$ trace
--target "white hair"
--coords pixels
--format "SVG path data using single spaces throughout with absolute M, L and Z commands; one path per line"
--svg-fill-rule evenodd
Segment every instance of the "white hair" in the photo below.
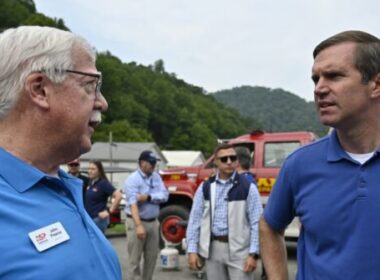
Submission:
M 66 76 L 62 69 L 72 69 L 74 65 L 72 54 L 74 47 L 79 47 L 84 49 L 95 62 L 95 51 L 83 38 L 70 32 L 49 27 L 31 26 L 22 26 L 17 28 L 7 30 L 0 34 L 0 119 L 3 119 L 15 105 L 19 98 L 27 76 L 32 72 L 43 71 L 53 82 L 58 83 L 63 81 Z

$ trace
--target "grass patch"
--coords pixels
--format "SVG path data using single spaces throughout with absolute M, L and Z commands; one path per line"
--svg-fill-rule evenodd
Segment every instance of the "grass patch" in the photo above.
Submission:
M 106 234 L 125 234 L 126 231 L 125 226 L 124 224 L 118 224 L 114 226 L 110 228 L 109 227 L 106 231 Z

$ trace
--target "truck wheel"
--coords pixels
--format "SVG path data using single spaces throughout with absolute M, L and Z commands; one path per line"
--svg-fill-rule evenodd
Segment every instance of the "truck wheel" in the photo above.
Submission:
M 183 221 L 188 221 L 189 217 L 189 210 L 183 207 L 176 205 L 170 205 L 160 210 L 159 220 L 160 222 L 160 248 L 164 248 L 166 243 L 174 245 L 178 250 L 180 254 L 184 254 L 186 252 L 182 248 L 181 243 L 182 245 L 182 240 L 185 236 L 186 232 L 186 227 L 177 223 Z

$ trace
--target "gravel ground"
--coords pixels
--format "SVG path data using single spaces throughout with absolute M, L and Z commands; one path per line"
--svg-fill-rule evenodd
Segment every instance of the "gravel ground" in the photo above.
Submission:
M 179 279 L 188 280 L 196 280 L 198 275 L 188 269 L 186 255 L 179 255 L 179 270 L 166 270 L 159 267 L 159 260 L 158 258 L 155 273 L 153 279 L 156 280 L 175 280 Z M 126 245 L 126 238 L 123 236 L 115 236 L 117 237 L 108 238 L 116 250 L 119 257 L 120 262 L 122 266 L 123 276 L 123 280 L 126 280 L 126 264 L 127 260 Z M 296 246 L 295 243 L 288 243 L 288 254 L 289 260 L 288 264 L 289 270 L 289 279 L 294 279 L 295 277 L 296 264 L 295 257 Z M 254 274 L 256 280 L 260 279 L 261 269 L 261 261 L 259 261 L 258 267 Z M 202 278 L 205 279 L 206 277 Z

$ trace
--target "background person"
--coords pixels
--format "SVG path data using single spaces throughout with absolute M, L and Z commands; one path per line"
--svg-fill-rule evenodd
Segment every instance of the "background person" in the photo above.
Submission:
M 241 146 L 237 146 L 234 148 L 236 153 L 237 159 L 237 163 L 236 171 L 241 175 L 245 176 L 246 179 L 250 182 L 256 185 L 255 175 L 250 171 L 251 166 L 252 162 L 251 154 L 250 150 L 246 147 Z M 262 266 L 262 270 L 261 279 L 265 280 L 267 277 L 266 272 L 264 266 Z
M 128 177 L 124 184 L 124 190 L 126 197 L 127 204 L 125 209 L 127 217 L 126 221 L 127 233 L 128 267 L 127 265 L 127 279 L 132 280 L 138 279 L 147 280 L 151 280 L 154 271 L 159 250 L 159 225 L 158 218 L 160 209 L 159 205 L 167 201 L 169 194 L 159 174 L 154 171 L 158 159 L 152 151 L 147 150 L 142 152 L 139 157 L 139 168 Z M 141 271 L 140 266 L 142 256 L 143 260 L 142 276 Z
M 236 171 L 240 174 L 245 176 L 249 182 L 256 184 L 255 176 L 250 170 L 252 162 L 251 154 L 249 149 L 246 147 L 240 146 L 236 146 L 238 147 L 234 147 L 236 153 L 237 159 L 237 163 Z
M 82 188 L 83 202 L 85 205 L 86 194 L 85 196 L 87 187 L 89 184 L 89 178 L 86 176 L 80 173 L 80 159 L 78 158 L 68 163 L 67 164 L 68 168 L 68 172 L 69 174 L 78 178 L 83 181 Z
M 379 188 L 380 174 L 380 40 L 370 34 L 359 31 L 347 31 L 335 35 L 321 42 L 314 50 L 314 63 L 312 69 L 312 77 L 315 86 L 314 90 L 315 102 L 320 120 L 323 124 L 334 128 L 332 133 L 318 141 L 299 149 L 288 157 L 284 163 L 272 192 L 260 223 L 262 255 L 269 279 L 287 279 L 287 260 L 284 239 L 284 230 L 294 217 L 298 216 L 302 225 L 297 248 L 297 256 L 298 262 L 297 279 L 379 279 L 380 271 L 379 261 L 380 253 L 379 237 L 380 233 L 380 192 Z
M 109 224 L 109 219 L 110 213 L 113 213 L 119 206 L 122 196 L 121 192 L 115 189 L 106 177 L 102 163 L 99 161 L 90 161 L 88 171 L 90 182 L 86 192 L 86 209 L 89 214 L 95 223 L 104 234 Z M 110 197 L 112 197 L 112 205 L 108 210 L 107 204 Z
M 237 157 L 233 146 L 228 144 L 220 144 L 214 151 L 214 163 L 217 169 L 217 174 L 200 185 L 196 192 L 186 233 L 187 241 L 188 262 L 191 270 L 201 270 L 204 258 L 206 262 L 206 271 L 208 279 L 213 280 L 236 279 L 252 279 L 259 251 L 258 222 L 262 211 L 262 207 L 257 187 L 235 171 L 237 164 Z
M 95 64 L 96 55 L 92 47 L 82 38 L 72 33 L 48 27 L 24 26 L 0 32 L 0 218 L 0 252 L 0 279 L 68 279 L 72 280 L 93 279 L 103 279 L 110 280 L 121 279 L 121 271 L 117 256 L 110 244 L 96 228 L 84 208 L 81 195 L 82 182 L 60 169 L 59 166 L 77 158 L 91 149 L 91 138 L 95 128 L 101 122 L 101 112 L 107 110 L 108 104 L 100 92 L 101 73 L 97 71 Z

